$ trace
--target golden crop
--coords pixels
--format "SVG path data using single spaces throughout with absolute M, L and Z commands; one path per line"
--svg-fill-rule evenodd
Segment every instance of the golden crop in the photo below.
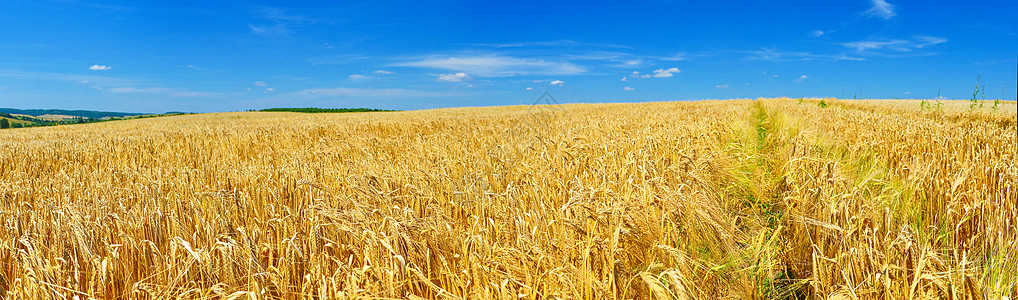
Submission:
M 277 298 L 628 299 L 656 298 L 699 299 L 732 298 L 901 299 L 905 298 L 996 299 L 1018 296 L 1018 185 L 1016 105 L 1009 101 L 992 111 L 949 101 L 936 109 L 920 109 L 920 101 L 759 100 L 466 108 L 384 113 L 314 114 L 249 112 L 193 115 L 53 127 L 1 130 L 0 140 L 0 298 L 213 299 Z

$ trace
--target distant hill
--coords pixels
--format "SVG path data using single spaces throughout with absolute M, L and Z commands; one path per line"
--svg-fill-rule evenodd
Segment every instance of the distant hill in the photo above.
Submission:
M 263 109 L 259 111 L 266 112 L 289 112 L 312 113 L 335 113 L 358 112 L 380 112 L 395 111 L 393 110 L 372 109 L 366 108 L 318 108 L 311 107 L 307 108 L 275 108 Z
M 36 117 L 47 115 L 52 116 L 65 116 L 97 119 L 109 117 L 118 118 L 143 115 L 142 113 L 107 112 L 101 111 L 79 110 L 44 109 L 28 109 L 0 108 L 0 113 L 3 113 L 15 115 L 26 115 Z
M 24 109 L 0 108 L 0 120 L 7 120 L 7 126 L 0 124 L 0 129 L 30 127 L 63 125 L 68 124 L 78 124 L 122 120 L 146 118 L 181 115 L 191 113 L 177 112 L 171 112 L 160 114 L 150 114 L 77 110 L 43 109 Z

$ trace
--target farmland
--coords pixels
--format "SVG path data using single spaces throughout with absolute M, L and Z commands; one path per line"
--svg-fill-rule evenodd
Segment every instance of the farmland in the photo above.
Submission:
M 967 101 L 944 101 L 933 107 L 917 100 L 782 99 L 462 108 L 417 111 L 328 114 L 249 112 L 184 115 L 78 125 L 0 130 L 0 298 L 276 298 L 627 299 L 802 298 L 835 299 L 1014 298 L 1018 293 L 1018 138 L 1015 102 L 971 107 Z

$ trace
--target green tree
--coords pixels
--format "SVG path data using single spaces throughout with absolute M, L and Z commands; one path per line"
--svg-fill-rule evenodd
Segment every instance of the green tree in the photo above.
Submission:
M 11 125 L 8 119 L 4 118 L 2 119 L 0 119 L 0 129 L 6 129 L 11 127 Z

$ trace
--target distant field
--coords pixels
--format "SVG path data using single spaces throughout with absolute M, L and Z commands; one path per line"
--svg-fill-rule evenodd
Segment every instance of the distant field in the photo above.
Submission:
M 30 124 L 31 122 L 26 121 L 12 118 L 8 118 L 0 116 L 0 119 L 4 119 L 8 120 L 9 123 L 13 125 L 14 124 Z
M 777 298 L 842 299 L 999 299 L 1018 296 L 1018 135 L 1015 102 L 991 102 L 895 100 L 762 99 L 751 100 L 467 108 L 398 112 L 326 114 L 255 112 L 203 114 L 0 131 L 0 269 L 0 299 L 96 297 L 101 299 L 246 298 L 657 299 Z
M 58 121 L 72 119 L 76 118 L 74 116 L 66 115 L 65 115 L 43 114 L 45 115 L 39 115 L 34 117 L 36 118 L 49 121 Z

